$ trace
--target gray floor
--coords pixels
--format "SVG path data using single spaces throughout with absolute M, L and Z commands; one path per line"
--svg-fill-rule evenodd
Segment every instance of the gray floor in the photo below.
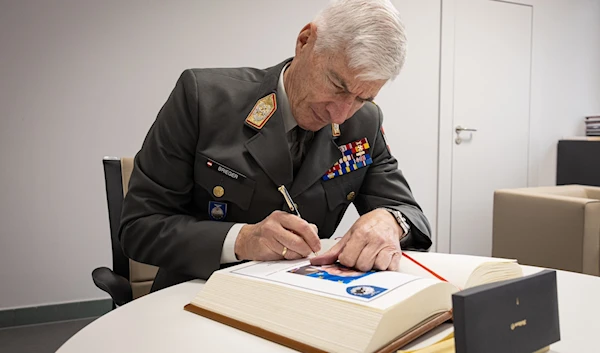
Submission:
M 54 353 L 65 342 L 76 333 L 95 319 L 95 318 L 84 319 L 45 324 L 0 329 L 0 352 L 5 353 Z

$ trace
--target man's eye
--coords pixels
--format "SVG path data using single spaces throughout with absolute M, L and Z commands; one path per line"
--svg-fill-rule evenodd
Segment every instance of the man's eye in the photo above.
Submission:
M 328 79 L 329 82 L 331 86 L 332 86 L 338 90 L 343 90 L 343 88 L 341 87 L 332 80 L 330 79 Z
M 342 87 L 339 86 L 335 84 L 333 84 L 333 86 L 337 91 L 337 93 L 346 93 L 346 90 Z

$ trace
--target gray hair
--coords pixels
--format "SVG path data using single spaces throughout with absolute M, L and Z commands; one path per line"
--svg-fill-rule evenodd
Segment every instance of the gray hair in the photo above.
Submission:
M 350 68 L 357 69 L 361 72 L 357 78 L 367 80 L 392 80 L 396 78 L 404 64 L 406 53 L 406 33 L 398 12 L 389 0 L 332 0 L 329 5 L 318 14 L 313 21 L 317 28 L 317 40 L 314 48 L 318 52 L 329 50 L 344 50 L 349 62 Z

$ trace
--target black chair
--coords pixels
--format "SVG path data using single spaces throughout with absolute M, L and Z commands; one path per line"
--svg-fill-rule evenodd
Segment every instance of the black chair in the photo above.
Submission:
M 150 292 L 151 287 L 158 268 L 153 266 L 136 262 L 126 257 L 122 250 L 118 237 L 118 232 L 120 221 L 123 200 L 126 193 L 130 175 L 133 168 L 133 158 L 104 157 L 103 162 L 110 228 L 113 262 L 112 270 L 106 267 L 100 267 L 93 270 L 92 278 L 96 286 L 110 295 L 113 301 L 113 308 L 123 305 Z

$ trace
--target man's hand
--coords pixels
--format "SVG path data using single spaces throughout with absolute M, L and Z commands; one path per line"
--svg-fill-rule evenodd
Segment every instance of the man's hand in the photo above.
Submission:
M 321 249 L 321 245 L 316 226 L 305 221 L 298 216 L 281 211 L 275 211 L 258 224 L 249 224 L 242 227 L 235 243 L 235 253 L 239 260 L 253 260 L 266 261 L 286 259 L 299 259 L 307 256 L 313 252 L 317 252 Z M 284 255 L 284 247 L 288 248 Z
M 399 238 L 403 235 L 403 231 L 391 213 L 383 209 L 376 209 L 360 217 L 340 241 L 327 252 L 311 259 L 311 265 L 322 265 L 335 263 L 338 259 L 342 265 L 355 268 L 361 271 L 366 272 L 373 269 L 398 271 L 401 254 Z

